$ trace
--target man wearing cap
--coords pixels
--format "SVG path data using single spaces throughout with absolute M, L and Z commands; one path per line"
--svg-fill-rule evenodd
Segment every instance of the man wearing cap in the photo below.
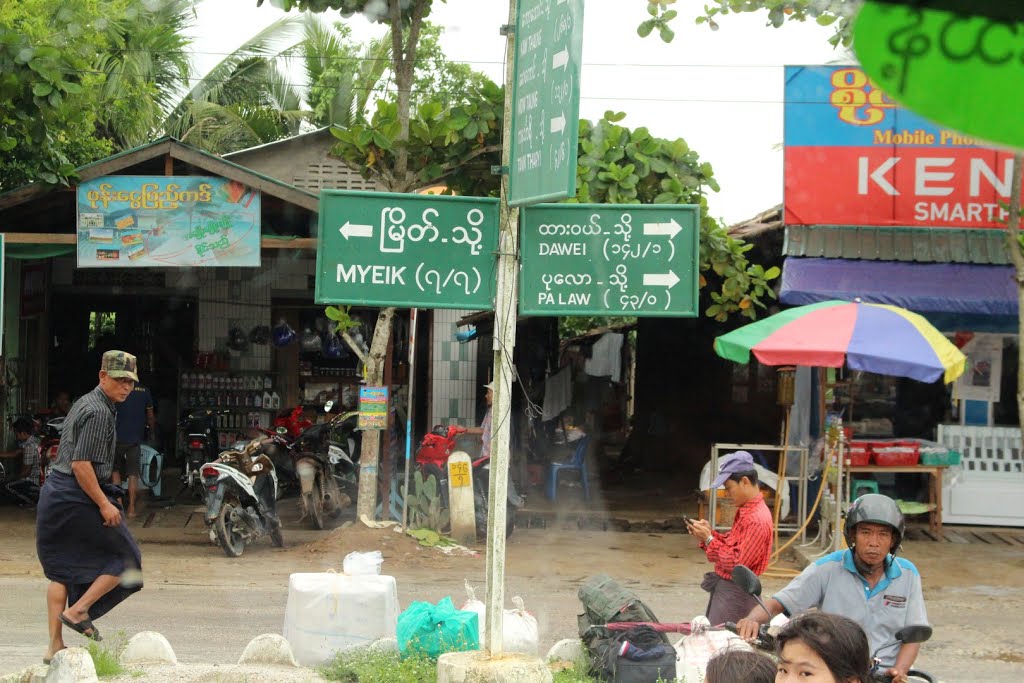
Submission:
M 755 598 L 732 583 L 732 570 L 736 565 L 743 564 L 759 576 L 767 568 L 772 544 L 773 532 L 772 515 L 764 501 L 758 485 L 758 478 L 752 455 L 745 451 L 738 451 L 721 458 L 717 475 L 710 487 L 712 493 L 723 485 L 726 493 L 737 509 L 731 530 L 725 533 L 714 531 L 706 520 L 687 520 L 688 532 L 701 541 L 700 546 L 714 565 L 714 571 L 706 574 L 701 586 L 711 594 L 705 615 L 713 625 L 737 621 L 747 615 L 756 604 Z
M 57 457 L 41 491 L 37 515 L 37 553 L 45 574 L 50 581 L 47 591 L 49 642 L 44 659 L 47 664 L 55 652 L 64 648 L 63 625 L 93 640 L 102 640 L 93 622 L 141 587 L 141 554 L 125 523 L 122 508 L 114 501 L 121 491 L 110 483 L 115 453 L 115 406 L 125 400 L 138 380 L 135 357 L 123 351 L 107 351 L 102 357 L 98 386 L 74 403 L 64 422 Z
M 493 398 L 493 381 L 483 385 L 486 390 L 485 399 L 488 407 L 480 427 L 467 429 L 466 432 L 470 434 L 481 434 L 481 443 L 480 458 L 489 457 L 491 453 L 491 409 Z

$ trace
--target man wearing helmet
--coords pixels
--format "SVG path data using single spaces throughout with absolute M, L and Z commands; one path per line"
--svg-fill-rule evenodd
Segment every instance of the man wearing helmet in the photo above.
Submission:
M 781 591 L 766 601 L 770 616 L 759 605 L 737 624 L 741 636 L 750 640 L 757 636 L 758 626 L 783 611 L 789 616 L 814 608 L 848 617 L 860 624 L 867 634 L 871 648 L 895 683 L 903 682 L 919 651 L 919 644 L 901 644 L 895 641 L 895 633 L 905 626 L 928 623 L 918 570 L 909 560 L 896 557 L 904 532 L 904 517 L 893 500 L 879 494 L 867 494 L 854 501 L 847 513 L 843 532 L 849 548 L 829 554 L 808 567 Z

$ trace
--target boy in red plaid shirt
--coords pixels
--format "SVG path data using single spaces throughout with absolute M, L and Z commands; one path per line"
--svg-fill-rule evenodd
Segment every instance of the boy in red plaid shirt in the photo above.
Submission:
M 706 520 L 687 520 L 688 532 L 701 541 L 700 546 L 714 565 L 714 571 L 706 573 L 701 587 L 711 594 L 705 614 L 713 626 L 729 621 L 735 622 L 747 615 L 756 603 L 754 598 L 731 582 L 733 568 L 739 564 L 745 565 L 757 575 L 763 574 L 768 565 L 773 539 L 773 525 L 772 514 L 765 503 L 758 485 L 758 478 L 752 455 L 744 450 L 725 455 L 720 461 L 718 474 L 710 486 L 711 491 L 724 486 L 726 493 L 737 509 L 731 530 L 725 533 L 714 531 Z

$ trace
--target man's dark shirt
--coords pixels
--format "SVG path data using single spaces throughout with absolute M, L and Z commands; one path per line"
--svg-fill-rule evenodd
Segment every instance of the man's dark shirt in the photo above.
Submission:
M 57 457 L 54 467 L 55 470 L 69 475 L 73 474 L 71 463 L 75 460 L 92 460 L 98 482 L 103 483 L 110 481 L 114 461 L 116 420 L 115 415 L 115 405 L 103 392 L 101 388 L 97 387 L 74 403 L 62 427 Z
M 152 397 L 149 390 L 144 386 L 136 384 L 133 390 L 124 401 L 116 407 L 116 430 L 118 443 L 139 444 L 144 441 L 147 422 L 147 410 L 153 407 Z

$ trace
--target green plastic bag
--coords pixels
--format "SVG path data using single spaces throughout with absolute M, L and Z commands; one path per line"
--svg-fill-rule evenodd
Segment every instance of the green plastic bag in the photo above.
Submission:
M 397 623 L 397 637 L 400 653 L 403 658 L 415 654 L 422 654 L 434 658 L 446 652 L 475 650 L 480 649 L 477 612 L 457 610 L 454 606 L 450 597 L 445 597 L 435 605 L 428 602 L 414 602 L 403 612 L 399 615 Z

